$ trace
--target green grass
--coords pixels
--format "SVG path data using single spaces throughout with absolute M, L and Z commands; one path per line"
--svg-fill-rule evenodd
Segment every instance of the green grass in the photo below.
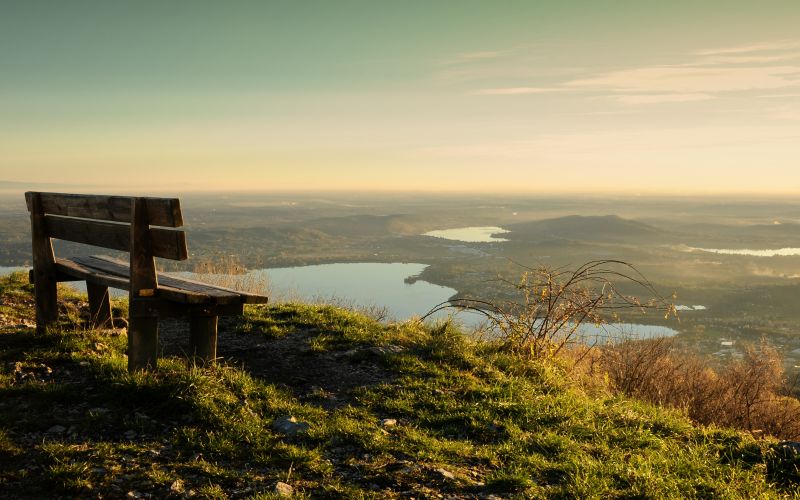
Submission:
M 338 406 L 324 405 L 326 391 L 318 387 L 306 394 L 288 382 L 260 378 L 233 364 L 199 369 L 176 357 L 161 358 L 158 372 L 127 374 L 124 332 L 90 331 L 80 327 L 78 313 L 44 336 L 8 322 L 0 328 L 0 497 L 85 496 L 123 497 L 128 491 L 164 496 L 192 492 L 202 498 L 271 498 L 276 481 L 291 483 L 298 497 L 384 498 L 445 496 L 475 498 L 492 494 L 530 498 L 778 498 L 797 494 L 789 481 L 794 472 L 775 466 L 770 444 L 731 430 L 699 427 L 677 413 L 595 390 L 587 393 L 557 364 L 524 360 L 491 345 L 470 342 L 449 325 L 427 326 L 411 323 L 384 325 L 352 312 L 330 306 L 289 305 L 250 307 L 232 335 L 241 340 L 268 344 L 294 339 L 306 347 L 293 373 L 286 373 L 286 381 L 325 360 L 339 360 L 331 379 L 358 368 L 379 374 L 369 382 L 343 392 Z M 3 303 L 28 304 L 31 290 L 20 276 L 0 280 Z M 272 429 L 275 419 L 290 415 L 311 425 L 308 432 L 291 438 Z M 396 425 L 381 425 L 385 418 L 396 419 Z

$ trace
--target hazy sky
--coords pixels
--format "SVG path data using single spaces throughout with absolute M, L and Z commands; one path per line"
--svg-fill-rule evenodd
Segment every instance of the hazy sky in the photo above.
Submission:
M 121 185 L 137 192 L 157 187 L 188 189 L 392 189 L 558 191 L 780 191 L 800 194 L 800 0 L 586 1 L 274 1 L 0 1 L 0 180 Z

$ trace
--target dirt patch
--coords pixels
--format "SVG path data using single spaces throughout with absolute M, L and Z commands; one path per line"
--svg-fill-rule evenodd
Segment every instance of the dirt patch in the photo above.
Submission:
M 318 332 L 299 329 L 278 338 L 269 338 L 253 333 L 239 333 L 234 329 L 238 318 L 220 318 L 218 339 L 218 357 L 226 363 L 241 367 L 255 377 L 288 389 L 299 399 L 315 403 L 327 409 L 340 407 L 349 403 L 354 389 L 389 382 L 397 376 L 383 366 L 382 355 L 398 351 L 395 346 L 354 348 L 346 350 L 320 351 L 311 348 L 310 342 Z M 185 355 L 188 351 L 188 322 L 179 320 L 162 320 L 160 324 L 160 341 L 165 355 Z

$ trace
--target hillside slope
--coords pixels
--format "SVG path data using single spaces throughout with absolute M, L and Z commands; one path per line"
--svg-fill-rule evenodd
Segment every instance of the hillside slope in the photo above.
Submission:
M 625 219 L 615 215 L 593 216 L 572 215 L 558 218 L 508 224 L 504 226 L 511 231 L 502 237 L 517 241 L 537 241 L 551 239 L 561 239 L 600 242 L 634 242 L 643 241 L 654 242 L 666 240 L 669 236 L 666 231 L 635 220 Z
M 189 368 L 179 354 L 187 336 L 179 323 L 164 323 L 162 338 L 168 347 L 157 372 L 130 376 L 125 372 L 124 331 L 86 331 L 79 326 L 86 307 L 80 296 L 70 295 L 61 302 L 65 319 L 59 330 L 38 337 L 32 328 L 31 289 L 19 274 L 0 282 L 0 498 L 80 497 L 142 497 L 269 498 L 292 491 L 298 497 L 385 498 L 627 497 L 676 498 L 774 498 L 794 495 L 786 468 L 775 468 L 769 445 L 730 430 L 697 427 L 676 413 L 598 392 L 590 395 L 571 382 L 559 366 L 522 360 L 488 344 L 472 344 L 450 327 L 426 328 L 414 323 L 382 325 L 362 315 L 329 306 L 285 305 L 249 308 L 244 319 L 224 322 L 219 348 L 224 360 L 215 368 Z

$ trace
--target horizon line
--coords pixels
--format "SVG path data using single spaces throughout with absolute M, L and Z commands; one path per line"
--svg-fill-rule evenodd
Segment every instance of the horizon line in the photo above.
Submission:
M 615 189 L 551 189 L 545 188 L 525 189 L 515 188 L 505 189 L 495 188 L 482 190 L 471 188 L 438 189 L 377 187 L 373 188 L 346 188 L 342 187 L 322 188 L 275 187 L 269 188 L 235 187 L 228 188 L 187 186 L 179 188 L 149 187 L 142 185 L 132 185 L 123 189 L 114 184 L 52 183 L 37 181 L 8 181 L 0 179 L 0 193 L 7 194 L 46 189 L 93 190 L 104 190 L 103 194 L 129 193 L 132 191 L 145 190 L 149 193 L 224 194 L 295 194 L 302 195 L 335 194 L 352 194 L 357 195 L 386 194 L 437 195 L 443 196 L 460 195 L 500 196 L 522 196 L 531 195 L 547 197 L 582 196 L 617 196 L 682 198 L 705 197 L 748 197 L 752 198 L 771 197 L 797 197 L 800 193 L 800 188 L 779 190 L 759 189 L 744 190 L 740 189 L 657 189 L 647 188 Z

